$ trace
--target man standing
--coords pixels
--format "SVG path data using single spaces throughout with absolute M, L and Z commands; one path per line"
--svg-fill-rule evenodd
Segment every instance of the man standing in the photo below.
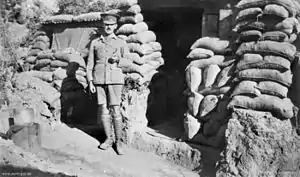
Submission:
M 112 146 L 113 142 L 113 135 L 111 123 L 113 123 L 116 142 L 116 150 L 119 155 L 124 154 L 121 141 L 122 119 L 120 111 L 121 94 L 124 83 L 124 75 L 121 68 L 122 64 L 127 62 L 124 57 L 129 51 L 126 42 L 115 35 L 114 32 L 117 27 L 119 16 L 113 13 L 102 14 L 103 20 L 103 25 L 104 33 L 92 41 L 90 47 L 89 55 L 87 63 L 87 76 L 89 83 L 89 88 L 92 93 L 97 93 L 98 105 L 98 122 L 101 121 L 103 125 L 105 133 L 107 137 L 104 143 L 100 144 L 100 149 L 106 150 Z

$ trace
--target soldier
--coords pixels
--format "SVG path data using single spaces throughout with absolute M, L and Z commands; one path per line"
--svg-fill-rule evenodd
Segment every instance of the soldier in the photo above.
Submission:
M 98 111 L 98 121 L 102 122 L 106 136 L 107 136 L 105 142 L 100 145 L 100 149 L 106 150 L 112 146 L 113 142 L 113 135 L 111 123 L 113 123 L 115 136 L 116 151 L 120 155 L 124 154 L 121 141 L 122 118 L 120 113 L 121 93 L 124 83 L 124 75 L 121 68 L 122 64 L 127 62 L 124 57 L 129 51 L 127 44 L 125 41 L 117 37 L 114 32 L 117 27 L 119 16 L 113 13 L 107 13 L 103 14 L 102 13 L 103 21 L 104 34 L 98 37 L 91 42 L 88 60 L 87 63 L 87 76 L 91 93 L 97 93 Z

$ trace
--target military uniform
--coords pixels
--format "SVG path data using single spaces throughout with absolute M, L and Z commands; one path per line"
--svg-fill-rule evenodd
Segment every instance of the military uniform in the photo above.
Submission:
M 129 61 L 124 57 L 129 51 L 126 42 L 115 35 L 112 30 L 115 30 L 117 26 L 117 18 L 119 17 L 114 14 L 103 14 L 104 31 L 107 33 L 106 37 L 101 36 L 92 41 L 91 43 L 89 55 L 87 63 L 87 77 L 89 81 L 90 86 L 94 92 L 93 86 L 95 86 L 97 94 L 98 105 L 98 117 L 99 123 L 101 120 L 107 139 L 101 144 L 99 148 L 105 150 L 111 147 L 113 141 L 113 131 L 111 128 L 112 123 L 113 123 L 116 142 L 116 149 L 118 154 L 121 155 L 123 154 L 121 138 L 122 134 L 122 117 L 120 111 L 121 96 L 122 90 L 124 83 L 124 75 L 122 71 L 122 65 L 126 65 Z M 107 107 L 111 108 L 110 113 L 107 109 Z M 113 121 L 111 123 L 111 117 Z
M 121 95 L 122 87 L 124 83 L 124 75 L 121 68 L 122 64 L 127 62 L 123 55 L 129 52 L 126 42 L 114 35 L 113 35 L 106 39 L 102 36 L 92 41 L 91 45 L 90 52 L 87 64 L 87 76 L 88 80 L 93 82 L 96 87 L 97 91 L 98 104 L 119 105 L 121 101 Z M 119 58 L 119 63 L 110 63 L 109 60 L 112 56 Z

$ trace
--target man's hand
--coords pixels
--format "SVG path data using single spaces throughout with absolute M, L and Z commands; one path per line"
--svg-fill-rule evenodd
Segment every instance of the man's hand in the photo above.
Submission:
M 119 61 L 118 57 L 112 57 L 108 59 L 108 62 L 112 64 L 116 63 L 120 62 Z
M 91 93 L 95 93 L 96 91 L 96 89 L 92 81 L 90 81 L 89 84 L 90 91 Z

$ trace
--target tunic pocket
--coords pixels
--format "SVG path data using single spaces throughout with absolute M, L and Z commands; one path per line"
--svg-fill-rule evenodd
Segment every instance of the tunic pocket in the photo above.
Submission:
M 110 79 L 111 77 L 111 83 L 116 84 L 123 84 L 124 82 L 124 75 L 121 69 L 122 68 L 111 68 L 110 77 L 111 75 Z

